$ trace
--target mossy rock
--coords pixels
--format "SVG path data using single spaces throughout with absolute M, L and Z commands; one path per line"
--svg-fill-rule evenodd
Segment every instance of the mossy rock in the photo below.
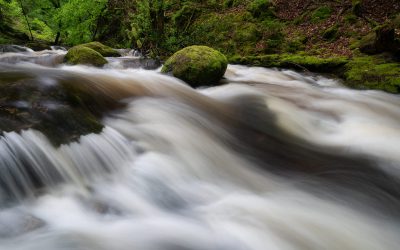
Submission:
M 107 60 L 99 53 L 92 49 L 82 46 L 75 46 L 68 50 L 68 52 L 65 57 L 64 59 L 66 63 L 75 65 L 78 64 L 92 65 L 95 66 L 100 67 L 107 63 Z
M 216 85 L 225 73 L 227 66 L 227 60 L 225 56 L 218 51 L 206 46 L 189 46 L 173 54 L 165 63 L 162 69 L 162 73 L 171 73 L 176 77 L 183 80 L 193 87 L 196 87 L 204 85 Z
M 107 57 L 119 57 L 121 56 L 119 52 L 99 42 L 92 42 L 83 44 L 80 45 L 94 50 L 102 55 L 102 56 Z

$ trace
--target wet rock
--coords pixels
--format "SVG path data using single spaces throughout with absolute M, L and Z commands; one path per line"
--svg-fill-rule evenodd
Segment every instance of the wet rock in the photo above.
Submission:
M 0 132 L 4 132 L 19 131 L 30 128 L 38 130 L 47 136 L 54 145 L 58 145 L 76 140 L 82 135 L 101 132 L 103 126 L 100 121 L 103 114 L 107 111 L 121 106 L 109 97 L 96 92 L 87 87 L 87 79 L 54 73 L 44 77 L 27 73 L 22 70 L 14 69 L 7 70 L 7 66 L 1 65 L 5 67 L 0 72 Z
M 51 48 L 49 44 L 45 42 L 41 41 L 32 41 L 27 43 L 26 42 L 25 46 L 30 48 L 35 51 L 50 50 L 51 50 Z

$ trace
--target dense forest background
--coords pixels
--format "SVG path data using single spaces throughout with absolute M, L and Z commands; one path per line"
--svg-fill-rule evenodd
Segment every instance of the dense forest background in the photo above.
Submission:
M 210 45 L 230 56 L 239 55 L 239 56 L 278 53 L 292 53 L 303 51 L 310 55 L 329 56 L 335 55 L 352 56 L 352 48 L 357 47 L 362 38 L 378 27 L 395 19 L 400 10 L 399 0 L 366 0 L 358 1 L 344 0 L 340 1 L 334 0 L 204 0 L 197 1 L 187 0 L 0 0 L 0 43 L 23 43 L 29 40 L 73 46 L 82 43 L 97 40 L 114 47 L 136 48 L 153 55 L 168 55 L 183 47 L 194 44 Z

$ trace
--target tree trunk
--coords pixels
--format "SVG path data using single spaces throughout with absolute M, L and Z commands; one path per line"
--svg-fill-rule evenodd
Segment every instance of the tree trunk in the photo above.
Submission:
M 59 21 L 58 25 L 58 29 L 54 43 L 55 45 L 59 45 L 61 33 L 61 21 Z
M 54 43 L 55 45 L 59 45 L 59 40 L 61 33 L 59 30 L 56 35 L 56 37 Z
M 34 40 L 33 37 L 29 21 L 26 14 L 25 8 L 24 8 L 21 0 L 19 0 L 20 6 L 22 10 L 23 15 L 24 15 L 26 22 L 27 23 L 30 34 L 31 40 L 32 41 Z

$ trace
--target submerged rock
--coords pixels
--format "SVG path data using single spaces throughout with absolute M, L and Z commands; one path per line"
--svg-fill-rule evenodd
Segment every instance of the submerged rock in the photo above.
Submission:
M 162 73 L 172 73 L 172 75 L 186 82 L 192 87 L 196 87 L 204 85 L 216 85 L 225 73 L 227 66 L 227 60 L 225 56 L 218 51 L 206 46 L 189 46 L 177 52 L 166 61 L 162 69 Z
M 17 45 L 7 44 L 5 45 L 0 45 L 0 52 L 5 53 L 10 52 L 14 53 L 23 52 L 29 52 L 33 51 L 29 48 Z
M 102 56 L 107 57 L 120 57 L 121 55 L 118 51 L 111 48 L 99 42 L 91 42 L 89 43 L 81 44 L 81 46 L 89 48 L 94 50 L 102 55 Z
M 92 133 L 98 133 L 102 131 L 103 127 L 101 119 L 107 112 L 122 108 L 125 104 L 118 102 L 119 98 L 114 98 L 109 92 L 105 92 L 103 88 L 96 88 L 98 81 L 92 79 L 75 73 L 49 69 L 43 70 L 40 68 L 15 67 L 8 64 L 0 64 L 0 135 L 5 132 L 19 131 L 31 128 L 41 132 L 56 146 L 73 141 L 78 140 L 80 136 Z
M 64 60 L 67 63 L 75 65 L 76 64 L 82 64 L 91 65 L 95 66 L 100 67 L 107 63 L 107 60 L 99 53 L 92 49 L 80 45 L 71 48 L 66 55 Z

